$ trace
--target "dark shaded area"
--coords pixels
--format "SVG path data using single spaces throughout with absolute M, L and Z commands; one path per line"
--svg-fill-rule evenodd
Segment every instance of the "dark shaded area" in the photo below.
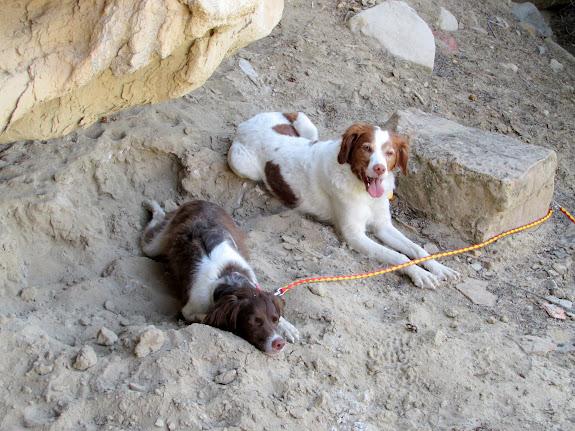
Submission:
M 573 0 L 570 5 L 559 6 L 548 10 L 551 14 L 550 25 L 553 31 L 555 41 L 570 53 L 575 56 L 575 3 Z

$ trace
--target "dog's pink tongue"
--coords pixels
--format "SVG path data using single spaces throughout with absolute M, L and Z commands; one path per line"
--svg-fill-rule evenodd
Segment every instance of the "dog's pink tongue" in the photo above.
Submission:
M 380 198 L 384 193 L 384 189 L 381 178 L 373 178 L 367 190 L 371 197 L 376 198 Z

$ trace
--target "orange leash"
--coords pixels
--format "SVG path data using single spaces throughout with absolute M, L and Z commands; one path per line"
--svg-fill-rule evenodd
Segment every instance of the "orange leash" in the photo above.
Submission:
M 327 277 L 317 277 L 298 280 L 279 289 L 275 293 L 276 296 L 283 296 L 287 291 L 296 286 L 303 284 L 338 281 L 355 280 L 367 278 L 388 273 L 416 264 L 430 260 L 471 251 L 484 247 L 506 236 L 512 234 L 534 227 L 544 222 L 550 218 L 553 213 L 553 207 L 550 207 L 546 216 L 532 223 L 504 232 L 489 239 L 484 242 L 456 250 L 431 255 L 406 262 L 401 264 L 375 271 L 361 274 Z M 575 224 L 575 219 L 563 206 L 556 205 L 556 207 L 570 219 Z

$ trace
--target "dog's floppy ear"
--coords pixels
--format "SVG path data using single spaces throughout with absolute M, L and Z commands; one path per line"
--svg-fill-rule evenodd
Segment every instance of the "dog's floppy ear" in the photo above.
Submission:
M 236 330 L 237 322 L 237 318 L 241 307 L 242 301 L 238 299 L 238 297 L 234 295 L 227 295 L 217 301 L 201 323 L 234 333 Z
M 351 157 L 351 153 L 353 148 L 354 143 L 362 132 L 362 131 L 358 124 L 354 124 L 346 130 L 342 136 L 342 141 L 337 159 L 340 164 L 344 164 L 349 162 Z
M 409 156 L 409 143 L 411 139 L 411 135 L 409 134 L 404 136 L 400 135 L 394 135 L 398 138 L 397 141 L 397 149 L 398 153 L 397 164 L 401 169 L 404 175 L 407 175 L 407 167 Z
M 282 316 L 284 315 L 284 306 L 285 304 L 283 299 L 279 296 L 274 295 L 273 300 L 273 302 L 279 315 Z

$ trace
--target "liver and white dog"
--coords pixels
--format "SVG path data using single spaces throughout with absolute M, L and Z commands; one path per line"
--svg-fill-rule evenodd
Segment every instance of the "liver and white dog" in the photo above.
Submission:
M 429 256 L 427 252 L 407 238 L 392 225 L 388 199 L 394 191 L 394 168 L 399 167 L 406 175 L 408 159 L 408 138 L 364 123 L 355 123 L 347 129 L 340 139 L 318 142 L 318 130 L 304 113 L 281 114 L 277 112 L 259 114 L 238 126 L 237 134 L 228 154 L 228 164 L 237 175 L 256 181 L 263 181 L 269 190 L 289 206 L 311 214 L 322 220 L 332 222 L 351 248 L 387 264 L 395 265 L 407 262 L 411 258 Z M 409 275 L 416 286 L 424 288 L 436 288 L 439 279 L 458 278 L 458 273 L 435 261 L 431 260 L 422 264 L 424 268 L 414 265 L 401 270 Z M 381 241 L 394 249 L 387 248 L 367 236 L 366 231 L 370 231 Z
M 269 354 L 279 353 L 285 345 L 284 336 L 290 343 L 299 339 L 299 331 L 282 317 L 284 306 L 283 300 L 272 293 L 260 290 L 253 270 L 247 262 L 248 256 L 244 232 L 239 229 L 224 209 L 213 203 L 198 200 L 182 204 L 177 210 L 166 214 L 156 201 L 148 201 L 143 204 L 152 212 L 153 217 L 145 230 L 142 242 L 143 251 L 148 256 L 165 260 L 185 302 L 182 313 L 187 322 L 199 322 L 231 332 L 243 338 L 262 351 Z

